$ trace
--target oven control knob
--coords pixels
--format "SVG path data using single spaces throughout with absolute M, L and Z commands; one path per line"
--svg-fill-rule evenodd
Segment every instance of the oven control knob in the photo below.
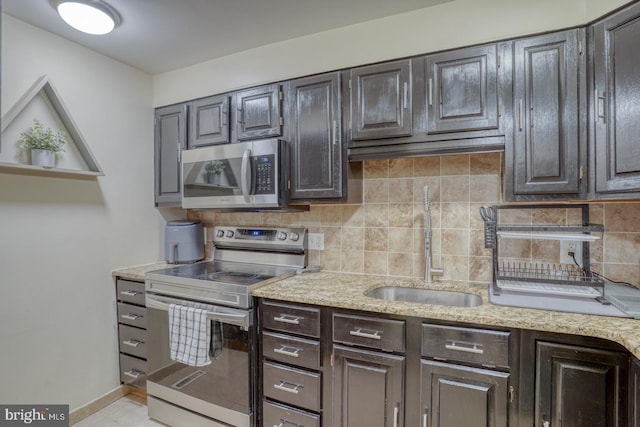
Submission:
M 229 238 L 233 238 L 234 234 L 235 233 L 231 230 L 228 230 L 226 233 L 226 237 Z
M 299 240 L 299 234 L 295 232 L 292 232 L 290 235 L 290 240 L 294 241 L 294 242 Z
M 217 230 L 216 234 L 216 238 L 217 237 L 219 238 L 224 237 L 225 233 L 224 230 Z
M 284 241 L 287 237 L 287 233 L 281 231 L 277 233 L 277 239 Z

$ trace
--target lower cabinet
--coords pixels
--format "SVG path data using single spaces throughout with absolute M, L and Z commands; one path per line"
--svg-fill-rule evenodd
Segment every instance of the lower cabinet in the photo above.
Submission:
M 333 402 L 334 426 L 351 427 L 397 427 L 403 425 L 404 403 L 404 365 L 405 357 L 378 352 L 335 345 L 334 349 L 333 384 L 334 389 Z
M 507 410 L 509 373 L 497 372 L 484 369 L 462 366 L 434 361 L 422 360 L 421 365 L 421 398 L 423 411 L 422 416 L 422 427 L 506 427 L 508 423 Z
M 536 346 L 535 413 L 535 426 L 552 427 L 556 426 L 569 427 L 627 427 L 627 402 L 628 355 L 619 352 L 548 342 L 538 342 Z
M 116 282 L 119 344 L 120 378 L 121 382 L 142 389 L 146 389 L 147 360 L 148 346 L 147 341 L 145 295 L 145 284 L 142 282 L 117 278 Z
M 631 371 L 630 387 L 631 421 L 631 427 L 640 427 L 640 360 L 634 358 L 632 362 Z

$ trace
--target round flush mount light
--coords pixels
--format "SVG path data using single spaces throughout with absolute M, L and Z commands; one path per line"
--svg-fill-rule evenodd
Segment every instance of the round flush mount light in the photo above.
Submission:
M 50 0 L 50 2 L 64 21 L 75 29 L 89 34 L 98 35 L 103 35 L 112 31 L 120 22 L 120 17 L 116 10 L 101 0 Z

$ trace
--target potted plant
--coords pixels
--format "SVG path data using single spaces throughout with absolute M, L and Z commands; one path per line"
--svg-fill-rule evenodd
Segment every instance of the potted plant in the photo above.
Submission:
M 205 164 L 204 168 L 206 177 L 206 182 L 210 184 L 220 185 L 221 179 L 221 175 L 225 168 L 225 164 L 221 161 L 212 161 Z
M 31 151 L 31 164 L 41 166 L 47 168 L 53 168 L 55 164 L 55 153 L 64 151 L 63 147 L 66 142 L 60 133 L 54 134 L 50 128 L 46 128 L 35 118 L 34 125 L 28 130 L 21 133 L 21 137 L 19 142 L 22 149 Z

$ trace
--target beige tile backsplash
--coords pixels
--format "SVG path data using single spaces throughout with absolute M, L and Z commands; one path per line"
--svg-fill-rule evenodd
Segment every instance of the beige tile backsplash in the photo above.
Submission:
M 319 264 L 326 270 L 400 277 L 424 278 L 424 185 L 430 187 L 433 260 L 435 266 L 444 268 L 444 279 L 486 283 L 491 282 L 491 251 L 484 248 L 483 222 L 478 207 L 502 203 L 502 153 L 481 154 L 370 161 L 364 163 L 364 202 L 360 205 L 317 205 L 304 212 L 216 213 L 212 211 L 189 211 L 189 218 L 202 220 L 206 226 L 231 224 L 297 226 L 307 227 L 311 232 L 324 234 L 324 251 L 310 251 L 310 264 Z M 590 245 L 593 269 L 612 279 L 640 285 L 640 201 L 625 202 L 590 203 L 590 222 L 605 224 L 604 238 Z M 502 239 L 500 251 L 511 258 L 537 262 L 559 262 L 560 242 L 539 240 L 527 241 Z M 505 215 L 509 222 L 562 224 L 576 220 L 577 209 L 561 210 L 510 210 Z M 212 249 L 210 242 L 207 248 L 209 255 Z

